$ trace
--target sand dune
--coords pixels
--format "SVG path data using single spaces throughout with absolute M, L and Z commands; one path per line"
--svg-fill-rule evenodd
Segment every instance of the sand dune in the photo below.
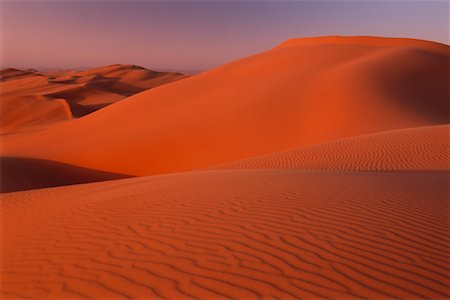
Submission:
M 101 181 L 125 178 L 130 177 L 125 175 L 108 173 L 99 171 L 82 168 L 61 163 L 50 161 L 12 157 L 0 157 L 0 191 L 1 193 L 49 187 L 84 183 Z
M 447 299 L 449 294 L 449 180 L 448 69 L 449 47 L 427 41 L 365 37 L 327 37 L 290 40 L 271 50 L 223 66 L 201 74 L 133 95 L 143 89 L 181 78 L 178 74 L 161 74 L 130 65 L 116 65 L 85 71 L 46 72 L 8 70 L 2 73 L 2 128 L 10 130 L 0 137 L 1 186 L 4 193 L 0 195 L 1 213 L 1 299 L 122 299 Z M 122 177 L 155 174 L 161 175 L 127 178 Z
M 449 141 L 450 135 L 450 125 L 441 125 L 392 131 L 340 140 L 298 149 L 293 149 L 285 151 L 233 162 L 222 166 L 210 167 L 212 169 L 286 169 L 293 168 L 318 170 L 361 171 L 450 171 Z
M 446 51 L 447 46 L 422 41 L 414 43 L 400 39 L 382 39 L 383 47 L 375 46 L 365 38 L 353 37 L 331 45 L 327 38 L 315 40 L 315 45 L 296 45 L 278 48 L 240 60 L 193 77 L 138 94 L 77 120 L 25 135 L 3 138 L 3 155 L 48 159 L 109 172 L 136 175 L 147 175 L 190 170 L 260 155 L 297 148 L 349 137 L 396 129 L 444 124 L 448 124 L 448 55 L 434 50 L 435 46 Z M 52 142 L 57 135 L 59 143 Z
M 0 70 L 1 80 L 0 84 L 2 116 L 0 120 L 0 129 L 2 133 L 11 133 L 20 129 L 32 126 L 52 123 L 56 121 L 66 120 L 76 117 L 80 117 L 102 108 L 126 97 L 151 88 L 184 78 L 186 76 L 179 73 L 157 72 L 132 65 L 112 65 L 79 72 L 73 71 L 59 71 L 39 72 L 34 70 L 24 71 L 13 69 Z
M 447 174 L 415 174 L 316 172 L 292 170 L 249 170 L 188 173 L 105 182 L 6 194 L 2 195 L 2 298 L 76 299 L 81 298 L 113 299 L 117 298 L 150 299 L 160 298 L 181 299 L 254 299 L 258 298 L 283 299 L 446 299 L 449 292 L 448 282 L 449 258 Z

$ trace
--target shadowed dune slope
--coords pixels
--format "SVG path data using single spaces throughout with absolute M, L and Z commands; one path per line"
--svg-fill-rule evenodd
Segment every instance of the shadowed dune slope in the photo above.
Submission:
M 185 299 L 333 299 L 444 299 L 448 297 L 449 237 L 447 174 L 427 173 L 414 174 L 317 172 L 294 170 L 245 170 L 235 171 L 188 172 L 179 174 L 138 178 L 5 194 L 1 196 L 2 212 L 2 298 L 76 299 L 80 298 Z
M 450 137 L 450 125 L 441 125 L 392 131 L 340 140 L 298 149 L 294 149 L 286 151 L 232 162 L 223 166 L 211 167 L 211 169 L 280 169 L 293 168 L 323 170 L 358 171 L 411 171 L 415 170 L 426 171 L 450 171 L 449 141 Z
M 0 106 L 2 113 L 0 120 L 0 129 L 2 133 L 11 133 L 17 130 L 37 125 L 41 125 L 83 116 L 136 93 L 186 77 L 180 73 L 156 72 L 132 65 L 113 65 L 84 71 L 39 72 L 34 70 L 24 71 L 13 69 L 5 69 L 0 71 L 1 78 L 0 87 Z
M 89 168 L 124 174 L 145 175 L 191 170 L 251 157 L 355 136 L 396 129 L 443 124 L 448 123 L 448 61 L 447 46 L 424 41 L 413 43 L 400 39 L 382 39 L 383 47 L 374 45 L 380 38 L 353 37 L 341 39 L 330 44 L 329 38 L 316 39 L 314 45 L 296 45 L 281 47 L 243 59 L 193 77 L 138 94 L 74 121 L 61 123 L 39 132 L 2 138 L 3 155 L 50 159 Z M 435 51 L 435 46 L 443 51 Z M 57 136 L 59 143 L 53 142 Z
M 99 171 L 82 168 L 57 162 L 13 157 L 0 157 L 0 193 L 41 188 L 84 183 L 117 179 L 130 177 L 122 174 L 115 174 Z

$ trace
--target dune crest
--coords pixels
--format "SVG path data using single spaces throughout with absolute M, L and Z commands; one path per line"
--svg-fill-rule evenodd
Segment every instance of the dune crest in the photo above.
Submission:
M 440 43 L 409 38 L 384 37 L 362 36 L 323 36 L 319 37 L 313 37 L 293 38 L 285 41 L 276 47 L 277 48 L 294 46 L 317 45 L 322 45 L 331 44 L 335 45 L 344 44 L 349 44 L 366 46 L 385 47 L 401 47 L 424 48 L 428 50 L 433 50 L 445 54 L 449 54 L 448 46 Z

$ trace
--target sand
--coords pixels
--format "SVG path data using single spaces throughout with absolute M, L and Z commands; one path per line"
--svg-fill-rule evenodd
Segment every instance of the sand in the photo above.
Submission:
M 420 173 L 414 174 L 304 171 L 300 170 L 248 170 L 244 171 L 206 171 L 147 177 L 6 194 L 2 195 L 2 294 L 4 298 L 73 299 L 83 298 L 182 299 L 254 299 L 258 298 L 301 299 L 335 298 L 346 299 L 444 299 L 448 295 L 449 241 L 447 174 Z
M 449 46 L 426 41 L 369 37 L 326 37 L 289 40 L 274 48 L 203 73 L 136 93 L 140 89 L 164 79 L 164 75 L 132 66 L 116 65 L 85 71 L 42 72 L 7 70 L 1 85 L 20 97 L 10 101 L 7 120 L 11 130 L 0 136 L 1 188 L 1 273 L 0 298 L 5 299 L 313 299 L 447 299 L 449 295 L 449 177 L 448 64 Z M 48 93 L 47 85 L 58 86 Z M 83 96 L 87 99 L 66 100 Z
M 46 125 L 56 122 L 80 117 L 107 106 L 133 94 L 184 78 L 183 74 L 171 72 L 156 72 L 133 65 L 113 65 L 82 71 L 72 71 L 66 70 L 42 72 L 34 70 L 26 70 L 8 69 L 0 70 L 0 104 L 2 115 L 0 122 L 0 133 L 7 134 L 38 126 Z

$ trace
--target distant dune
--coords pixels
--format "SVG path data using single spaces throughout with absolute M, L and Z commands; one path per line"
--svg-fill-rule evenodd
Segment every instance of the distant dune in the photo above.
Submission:
M 73 299 L 77 298 L 116 299 L 368 299 L 445 299 L 449 293 L 448 282 L 449 254 L 448 249 L 448 177 L 443 174 L 421 174 L 318 172 L 295 170 L 247 170 L 243 171 L 192 172 L 4 194 L 2 200 L 2 298 Z
M 444 124 L 448 124 L 448 56 L 441 53 L 447 46 L 424 41 L 415 43 L 401 39 L 355 38 L 332 38 L 342 42 L 331 44 L 328 38 L 316 39 L 314 45 L 296 45 L 281 47 L 243 59 L 196 76 L 135 95 L 77 120 L 56 125 L 45 130 L 3 139 L 3 155 L 53 160 L 108 172 L 135 175 L 147 175 L 191 170 L 259 155 L 312 145 L 338 139 L 390 130 Z M 379 40 L 383 42 L 383 47 L 372 45 Z M 59 143 L 53 142 L 57 135 Z M 442 51 L 435 51 L 436 46 Z
M 0 89 L 1 93 L 0 102 L 2 113 L 2 117 L 0 121 L 0 129 L 2 133 L 11 133 L 17 130 L 32 126 L 46 124 L 83 116 L 136 93 L 186 77 L 179 73 L 156 72 L 132 65 L 112 65 L 79 72 L 71 71 L 63 71 L 39 72 L 35 70 L 24 71 L 13 69 L 5 69 L 0 71 Z

